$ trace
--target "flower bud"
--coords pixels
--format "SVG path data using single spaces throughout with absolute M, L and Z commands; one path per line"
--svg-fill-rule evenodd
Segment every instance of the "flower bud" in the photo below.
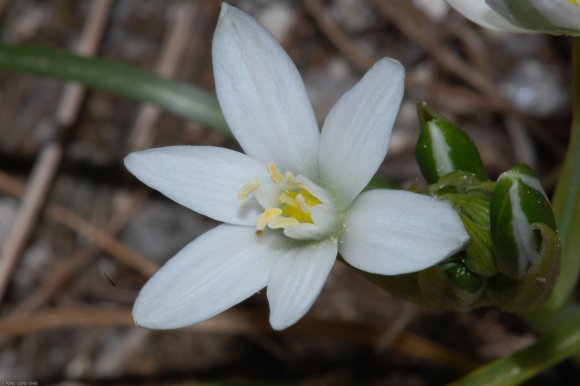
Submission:
M 502 275 L 497 275 L 487 281 L 486 297 L 493 303 L 505 310 L 515 312 L 530 311 L 546 302 L 550 295 L 556 282 L 559 273 L 560 263 L 560 245 L 558 236 L 554 230 L 545 224 L 536 223 L 531 226 L 532 230 L 540 234 L 541 242 L 541 247 L 539 253 L 539 260 L 530 266 L 525 276 L 519 280 Z
M 479 153 L 470 138 L 461 130 L 447 120 L 440 116 L 438 112 L 428 106 L 423 102 L 418 102 L 417 107 L 421 130 L 416 147 L 416 157 L 422 173 L 428 183 L 432 184 L 436 182 L 442 177 L 450 173 L 460 171 L 474 174 L 481 181 L 486 179 L 485 171 Z
M 542 244 L 542 232 L 538 231 L 538 226 L 545 226 L 556 235 L 556 225 L 553 213 L 546 195 L 535 173 L 528 167 L 524 165 L 519 165 L 501 174 L 497 181 L 490 203 L 490 223 L 491 237 L 498 270 L 505 275 L 515 278 L 521 278 L 526 275 L 531 266 L 539 261 Z

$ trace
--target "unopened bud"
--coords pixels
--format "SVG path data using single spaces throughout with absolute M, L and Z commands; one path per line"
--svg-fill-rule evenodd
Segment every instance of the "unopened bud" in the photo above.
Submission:
M 417 107 L 421 130 L 416 147 L 416 157 L 422 173 L 429 184 L 434 183 L 447 174 L 455 172 L 466 172 L 471 173 L 481 180 L 486 180 L 485 171 L 479 153 L 470 138 L 465 133 L 443 117 L 436 111 L 428 106 L 423 102 L 418 102 Z
M 544 225 L 556 233 L 556 225 L 553 213 L 548 199 L 534 171 L 525 165 L 518 165 L 500 175 L 493 193 L 490 206 L 490 217 L 491 235 L 498 271 L 513 278 L 522 278 L 531 266 L 539 260 L 542 241 L 542 233 L 537 230 L 536 224 Z

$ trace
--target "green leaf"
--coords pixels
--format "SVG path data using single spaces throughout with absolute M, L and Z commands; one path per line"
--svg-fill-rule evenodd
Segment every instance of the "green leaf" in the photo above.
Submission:
M 0 44 L 0 70 L 53 78 L 80 83 L 90 88 L 115 93 L 136 100 L 153 104 L 168 112 L 175 114 L 183 118 L 201 123 L 224 133 L 230 133 L 215 96 L 204 90 L 195 86 L 163 78 L 151 72 L 119 63 L 103 59 L 82 57 L 62 50 L 52 48 L 20 45 Z

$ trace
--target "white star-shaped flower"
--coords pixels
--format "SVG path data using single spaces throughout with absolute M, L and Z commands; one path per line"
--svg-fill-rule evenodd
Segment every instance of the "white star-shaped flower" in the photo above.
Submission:
M 359 269 L 377 274 L 394 275 L 417 271 L 432 266 L 462 248 L 468 236 L 457 214 L 446 204 L 426 196 L 399 190 L 374 190 L 361 193 L 385 157 L 393 124 L 402 99 L 404 84 L 404 70 L 398 61 L 385 58 L 376 63 L 359 82 L 338 101 L 329 114 L 320 132 L 300 75 L 291 60 L 272 36 L 250 16 L 224 3 L 213 40 L 213 62 L 218 99 L 229 126 L 246 154 L 223 148 L 198 146 L 175 146 L 147 150 L 130 154 L 125 161 L 127 168 L 144 183 L 194 211 L 225 223 L 200 236 L 167 262 L 143 287 L 134 305 L 133 314 L 136 324 L 157 329 L 177 328 L 208 319 L 242 301 L 267 286 L 271 325 L 276 329 L 283 329 L 294 323 L 308 311 L 320 292 L 339 252 L 346 262 Z
M 527 1 L 511 0 L 447 0 L 447 2 L 459 12 L 472 21 L 488 28 L 512 32 L 544 32 L 557 34 L 580 35 L 580 0 L 531 0 Z

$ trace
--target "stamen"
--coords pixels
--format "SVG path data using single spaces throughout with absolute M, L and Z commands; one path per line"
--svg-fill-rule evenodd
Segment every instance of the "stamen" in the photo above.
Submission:
M 297 181 L 296 180 L 294 174 L 290 172 L 286 172 L 285 175 L 286 181 L 288 185 L 302 188 L 303 186 L 303 184 Z
M 282 214 L 282 210 L 279 208 L 269 208 L 264 211 L 258 218 L 256 224 L 256 228 L 259 230 L 263 230 L 270 220 Z
M 297 225 L 300 223 L 297 219 L 293 218 L 285 217 L 281 216 L 275 218 L 270 222 L 269 227 L 273 229 L 277 229 L 287 227 L 285 226 L 290 226 Z
M 260 180 L 256 177 L 242 187 L 238 194 L 238 199 L 241 200 L 245 200 L 253 193 L 257 190 L 260 184 Z
M 277 184 L 280 184 L 284 179 L 284 178 L 273 162 L 269 162 L 267 166 L 267 169 L 270 175 L 273 182 Z

